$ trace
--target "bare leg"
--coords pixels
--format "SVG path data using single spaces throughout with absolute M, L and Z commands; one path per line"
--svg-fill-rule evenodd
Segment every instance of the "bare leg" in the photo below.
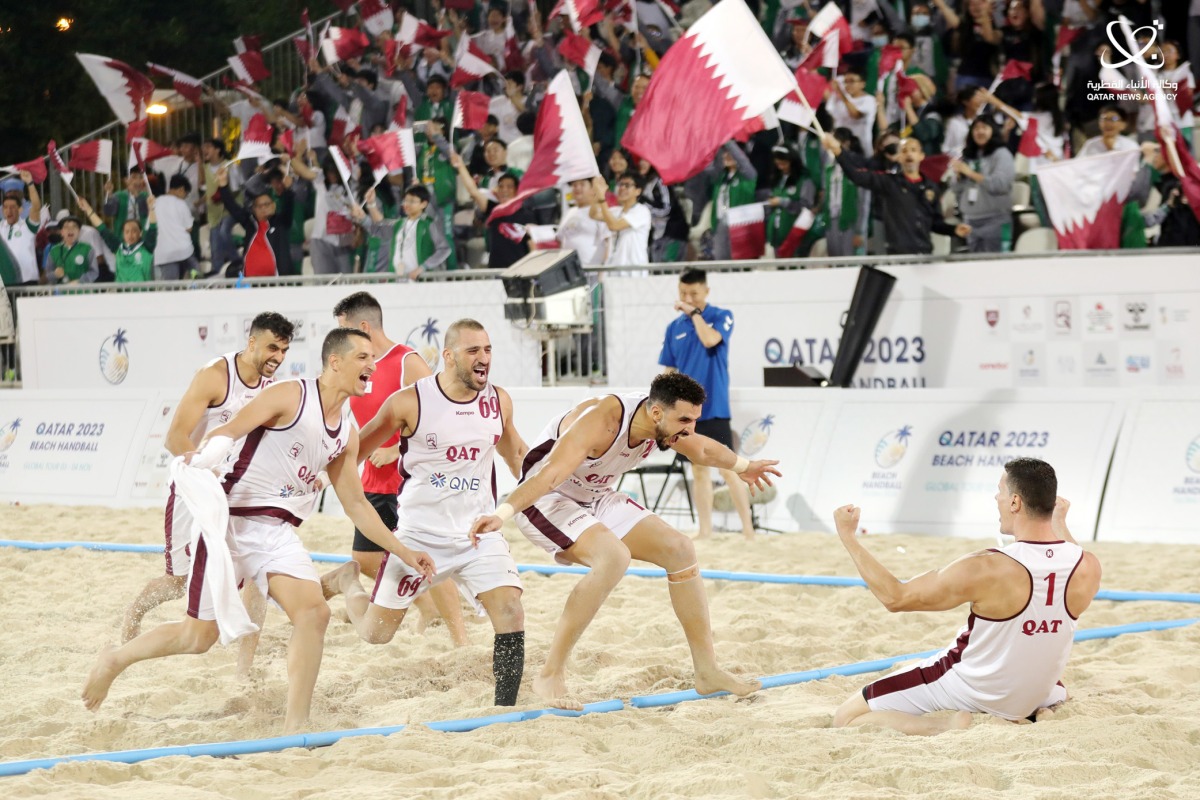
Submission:
M 188 653 L 195 654 L 206 652 L 218 640 L 219 634 L 215 621 L 201 621 L 186 616 L 182 622 L 163 624 L 118 647 L 110 646 L 101 651 L 85 683 L 81 696 L 86 708 L 95 711 L 105 699 L 113 681 L 128 667 L 140 661 L 172 655 Z
M 971 714 L 965 711 L 960 711 L 948 716 L 938 716 L 916 715 L 895 711 L 871 711 L 860 690 L 845 701 L 835 714 L 832 723 L 833 727 L 868 725 L 890 728 L 909 735 L 933 736 L 951 730 L 964 729 L 970 726 L 972 721 Z
M 696 690 L 702 695 L 724 690 L 742 697 L 759 689 L 761 685 L 757 680 L 742 680 L 720 669 L 717 664 L 712 636 L 706 593 L 698 571 L 697 559 L 692 541 L 654 515 L 639 523 L 623 540 L 633 558 L 661 566 L 668 572 L 669 590 L 673 608 L 681 624 L 691 652 L 696 679 Z
M 366 576 L 369 580 L 374 580 L 381 566 L 384 555 L 384 551 L 352 551 L 352 557 L 353 561 L 357 562 L 362 574 Z
M 164 574 L 148 582 L 139 595 L 126 610 L 122 624 L 122 643 L 128 642 L 139 635 L 142 620 L 147 613 L 161 604 L 183 596 L 186 583 L 186 575 L 180 576 Z
M 259 643 L 262 629 L 267 610 L 266 598 L 253 581 L 248 581 L 243 591 L 243 601 L 250 620 L 259 627 L 259 631 L 247 635 L 240 640 L 237 667 L 237 679 L 244 682 L 249 679 L 251 669 Z
M 294 626 L 288 649 L 288 671 L 289 681 L 284 733 L 291 734 L 303 730 L 307 725 L 310 713 L 312 697 L 323 654 L 324 638 L 330 615 L 328 604 L 323 598 L 319 583 L 279 574 L 269 574 L 268 579 L 269 593 L 288 615 Z
M 359 582 L 356 571 L 341 571 L 340 567 L 336 572 L 342 572 L 339 591 L 345 596 L 347 615 L 362 640 L 372 644 L 385 644 L 392 640 L 405 616 L 406 609 L 393 610 L 371 603 L 369 594 L 364 590 Z
M 463 647 L 469 643 L 465 628 L 461 605 L 456 585 L 450 580 L 444 580 L 431 588 L 429 592 L 438 613 L 445 620 L 455 647 Z
M 693 464 L 693 491 L 696 507 L 698 523 L 698 532 L 696 538 L 700 540 L 711 538 L 713 531 L 712 522 L 713 500 L 713 488 L 710 467 Z
M 533 680 L 534 692 L 548 702 L 560 701 L 567 693 L 566 678 L 566 665 L 574 646 L 607 597 L 623 576 L 629 564 L 630 552 L 613 533 L 601 525 L 596 525 L 585 531 L 571 548 L 563 553 L 566 558 L 592 568 L 576 585 L 569 596 L 555 629 L 546 662 L 539 676 Z
M 755 537 L 755 530 L 750 511 L 750 499 L 749 486 L 731 470 L 720 470 L 721 474 L 729 489 L 732 503 L 738 515 L 742 525 L 743 536 L 748 540 L 752 541 Z

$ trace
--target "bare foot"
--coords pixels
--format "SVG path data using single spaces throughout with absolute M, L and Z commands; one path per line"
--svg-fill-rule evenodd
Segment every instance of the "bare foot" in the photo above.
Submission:
M 743 680 L 721 670 L 715 670 L 706 674 L 697 673 L 696 680 L 696 692 L 702 695 L 708 695 L 722 690 L 738 696 L 745 696 L 760 689 L 762 682 L 755 680 Z
M 538 675 L 533 681 L 533 689 L 536 695 L 552 707 L 566 710 L 583 711 L 583 704 L 569 696 L 565 680 L 561 677 L 547 677 Z
M 112 683 L 121 671 L 115 656 L 117 646 L 109 645 L 101 651 L 86 680 L 81 696 L 86 709 L 95 712 L 106 698 Z
M 321 577 L 321 586 L 324 597 L 327 601 L 337 595 L 345 592 L 348 582 L 357 582 L 361 569 L 357 562 L 350 560 L 337 568 L 327 573 Z
M 946 720 L 946 726 L 945 730 L 960 730 L 969 728 L 972 724 L 972 717 L 971 712 L 961 711 L 955 713 Z

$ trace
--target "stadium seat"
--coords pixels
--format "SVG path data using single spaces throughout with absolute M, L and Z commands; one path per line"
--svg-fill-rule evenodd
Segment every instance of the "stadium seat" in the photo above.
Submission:
M 1013 213 L 1021 213 L 1033 210 L 1030 204 L 1031 203 L 1031 185 L 1023 181 L 1014 181 L 1011 192 L 1012 206 Z
M 466 245 L 467 262 L 470 268 L 479 268 L 485 266 L 482 262 L 486 247 L 485 239 L 482 237 L 473 237 L 467 240 Z
M 931 233 L 932 255 L 937 256 L 947 256 L 951 253 L 952 245 L 952 241 L 951 237 L 941 234 Z
M 1018 179 L 1026 178 L 1030 174 L 1029 163 L 1029 159 L 1021 153 L 1017 153 L 1014 157 L 1014 166 L 1015 174 Z
M 1057 237 L 1053 228 L 1041 227 L 1036 227 L 1023 232 L 1017 240 L 1013 252 L 1024 253 L 1057 251 Z

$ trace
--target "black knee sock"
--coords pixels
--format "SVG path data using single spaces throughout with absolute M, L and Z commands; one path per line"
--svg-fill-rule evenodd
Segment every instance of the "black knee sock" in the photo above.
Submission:
M 494 639 L 493 671 L 495 679 L 495 705 L 504 706 L 515 706 L 523 673 L 525 636 L 524 630 L 516 632 L 495 634 Z

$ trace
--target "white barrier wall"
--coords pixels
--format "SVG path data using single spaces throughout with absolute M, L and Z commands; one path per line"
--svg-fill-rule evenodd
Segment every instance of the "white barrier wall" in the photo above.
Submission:
M 1200 392 L 1183 390 L 1171 393 L 1159 392 L 1131 403 L 1121 432 L 1100 522 L 1099 537 L 1105 540 L 1173 542 L 1192 544 L 1200 542 Z
M 897 281 L 854 381 L 858 388 L 938 387 L 1009 388 L 1139 387 L 1200 384 L 1200 273 L 1195 256 L 1157 254 L 1104 257 L 1062 254 L 1053 257 L 884 267 Z M 841 334 L 840 320 L 852 297 L 858 270 L 852 268 L 776 272 L 712 273 L 710 302 L 735 312 L 730 364 L 732 386 L 762 386 L 762 366 L 810 363 L 829 375 Z M 658 358 L 667 324 L 676 316 L 677 277 L 604 277 L 605 313 L 610 385 L 641 385 L 660 370 Z
M 264 311 L 277 311 L 296 323 L 296 335 L 281 371 L 281 377 L 313 377 L 320 372 L 319 352 L 323 337 L 336 324 L 331 311 L 338 301 L 361 288 L 341 285 L 330 287 L 285 287 L 266 289 L 72 295 L 20 299 L 18 308 L 23 386 L 29 389 L 74 389 L 111 390 L 115 387 L 182 391 L 198 368 L 213 357 L 244 347 L 251 318 Z M 474 317 L 488 329 L 494 348 L 493 378 L 502 386 L 541 386 L 540 350 L 537 341 L 513 327 L 503 316 L 505 294 L 500 281 L 464 281 L 451 283 L 409 283 L 365 286 L 383 305 L 385 329 L 393 339 L 413 346 L 437 369 L 446 327 L 457 318 Z
M 1071 525 L 1081 539 L 1093 537 L 1107 470 L 1127 400 L 1126 392 L 1026 390 L 993 391 L 857 392 L 837 390 L 748 389 L 733 392 L 733 423 L 742 455 L 778 459 L 782 476 L 775 501 L 760 507 L 759 523 L 781 530 L 831 530 L 832 508 L 851 501 L 864 507 L 864 526 L 874 532 L 907 531 L 985 537 L 996 533 L 997 515 L 994 497 L 1005 461 L 1028 454 L 1053 463 L 1060 476 L 1060 493 L 1072 500 Z M 48 502 L 118 506 L 158 506 L 165 497 L 167 455 L 161 444 L 178 396 L 163 393 L 113 390 L 83 393 L 21 391 L 0 393 L 0 501 Z M 512 389 L 516 429 L 532 447 L 549 421 L 597 390 Z M 1162 454 L 1167 431 L 1188 429 L 1200 399 L 1174 408 L 1175 417 L 1164 417 L 1162 437 L 1145 439 L 1150 449 L 1122 447 L 1133 468 L 1115 464 L 1109 497 L 1123 497 L 1123 483 L 1144 479 L 1145 469 L 1135 460 Z M 1133 490 L 1121 508 L 1148 538 L 1156 538 L 1160 521 L 1168 535 L 1176 517 L 1146 516 L 1146 503 L 1159 503 L 1158 494 Z M 1200 441 L 1193 441 L 1176 482 L 1186 487 L 1189 465 L 1200 467 Z M 516 482 L 502 463 L 497 465 L 499 491 L 509 492 Z M 1150 394 L 1142 401 L 1151 420 L 1156 415 Z M 657 493 L 657 479 L 650 479 L 646 494 Z M 336 507 L 332 496 L 326 498 L 326 511 Z

